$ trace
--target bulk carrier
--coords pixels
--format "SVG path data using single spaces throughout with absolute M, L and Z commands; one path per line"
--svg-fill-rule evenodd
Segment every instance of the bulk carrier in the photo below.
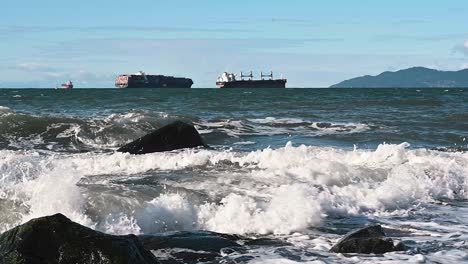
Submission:
M 115 85 L 118 88 L 189 88 L 193 85 L 193 81 L 191 79 L 160 75 L 146 75 L 142 70 L 137 73 L 133 74 L 125 74 L 116 76 Z
M 242 80 L 237 80 L 235 74 L 231 73 L 225 72 L 220 76 L 218 78 L 216 84 L 219 88 L 285 88 L 287 80 L 282 78 L 280 79 L 273 79 L 273 72 L 270 72 L 270 74 L 264 74 L 261 71 L 261 80 L 254 80 L 253 77 L 252 70 L 250 73 L 245 75 L 242 71 L 240 76 Z

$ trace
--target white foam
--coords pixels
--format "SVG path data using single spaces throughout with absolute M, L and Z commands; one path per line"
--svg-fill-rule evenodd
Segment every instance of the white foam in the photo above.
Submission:
M 67 129 L 56 135 L 56 138 L 64 138 L 73 137 L 77 138 L 81 130 L 81 127 L 77 124 L 73 124 L 55 123 L 57 124 L 50 125 L 48 128 L 48 129 L 55 128 L 65 125 L 69 125 L 71 126 Z
M 122 124 L 129 123 L 138 123 L 143 121 L 147 121 L 148 119 L 153 118 L 164 119 L 169 118 L 168 114 L 164 112 L 150 112 L 152 113 L 141 111 L 137 111 L 139 112 L 131 112 L 123 114 L 112 114 L 104 118 L 103 121 L 107 123 L 118 123 Z
M 17 117 L 24 118 L 33 118 L 39 124 L 48 124 L 45 131 L 39 131 L 35 134 L 29 135 L 26 143 L 23 138 L 19 138 L 15 135 L 10 135 L 11 139 L 11 146 L 22 148 L 31 148 L 43 143 L 54 144 L 49 137 L 45 143 L 42 137 L 45 135 L 48 137 L 57 133 L 55 137 L 62 142 L 66 142 L 66 139 L 71 139 L 70 144 L 61 148 L 76 147 L 75 143 L 96 149 L 114 149 L 123 144 L 138 136 L 146 134 L 148 130 L 151 130 L 165 122 L 169 117 L 168 113 L 160 112 L 153 112 L 137 111 L 124 114 L 113 114 L 102 117 L 95 117 L 87 119 L 71 116 L 65 118 L 61 117 L 47 116 L 39 116 L 27 114 L 22 114 Z M 8 108 L 4 111 L 0 107 L 0 114 L 11 114 Z M 9 120 L 10 123 L 14 121 Z M 18 129 L 21 129 L 21 125 Z
M 468 261 L 468 254 L 465 249 L 461 250 L 457 249 L 454 249 L 450 250 L 444 250 L 440 251 L 430 254 L 429 258 L 436 263 L 446 263 L 450 264 L 467 263 Z
M 6 115 L 11 114 L 11 109 L 8 107 L 4 106 L 0 106 L 0 116 L 2 116 Z
M 183 231 L 196 229 L 196 224 L 197 220 L 196 213 L 196 209 L 195 205 L 190 203 L 186 198 L 178 194 L 164 194 L 148 202 L 144 208 L 137 213 L 138 223 L 144 232 L 148 233 L 172 231 L 176 230 Z
M 255 259 L 249 262 L 251 264 L 295 264 L 300 263 L 313 264 L 311 263 L 318 264 L 325 263 L 327 262 L 319 261 L 312 261 L 308 262 L 300 261 L 302 262 L 295 261 L 288 259 L 284 258 L 273 257 L 269 258 L 265 258 Z
M 269 233 L 280 234 L 288 234 L 294 231 L 300 231 L 312 226 L 317 226 L 320 222 L 322 217 L 320 206 L 316 201 L 308 199 L 316 195 L 316 190 L 303 185 L 294 185 L 290 186 L 283 186 L 276 189 L 272 198 L 269 202 L 263 203 L 255 200 L 255 199 L 234 194 L 230 194 L 221 201 L 221 205 L 207 204 L 201 206 L 199 218 L 199 222 L 205 229 L 225 233 L 243 234 L 254 233 L 265 234 Z
M 338 133 L 343 134 L 360 133 L 371 129 L 370 125 L 362 123 L 322 123 L 296 118 L 285 118 L 265 117 L 267 118 L 262 118 L 242 120 L 230 120 L 232 119 L 220 120 L 215 122 L 203 121 L 197 124 L 197 128 L 204 134 L 215 132 L 215 131 L 225 133 L 230 136 L 235 137 L 254 135 L 279 135 L 291 133 L 301 133 L 308 136 L 312 136 L 334 134 Z
M 8 111 L 11 109 L 8 107 L 4 106 L 0 106 L 0 111 Z
M 9 199 L 21 201 L 22 205 L 27 207 L 27 213 L 22 216 L 21 223 L 34 218 L 61 212 L 79 223 L 91 226 L 93 225 L 84 212 L 84 198 L 76 184 L 80 176 L 73 173 L 66 173 L 68 164 L 55 163 L 54 157 L 48 157 L 44 158 L 40 153 L 29 151 L 21 153 L 9 151 L 0 151 L 0 159 L 2 162 L 0 169 L 2 174 L 0 192 L 5 194 Z M 0 230 L 5 230 L 6 226 L 1 226 Z M 50 166 L 52 161 L 54 167 Z
M 107 218 L 104 225 L 104 231 L 107 233 L 119 235 L 133 234 L 137 235 L 142 234 L 141 227 L 137 223 L 136 219 L 132 216 L 128 216 L 124 214 L 120 213 L 115 215 L 111 214 Z
M 320 125 L 324 123 L 313 122 L 310 126 L 311 127 L 318 130 L 317 134 L 320 135 L 328 134 L 343 133 L 351 134 L 352 133 L 361 133 L 369 130 L 370 128 L 371 127 L 367 124 L 361 123 L 327 123 L 326 127 L 325 125 Z
M 224 119 L 217 121 L 202 121 L 195 124 L 199 133 L 204 134 L 211 133 L 217 131 L 221 132 L 233 137 L 238 137 L 244 135 L 248 135 L 253 134 L 246 127 L 244 123 L 239 120 Z
M 257 143 L 253 141 L 240 141 L 242 142 L 237 142 L 233 144 L 235 145 L 252 145 Z
M 105 231 L 121 234 L 127 232 L 148 233 L 172 230 L 184 230 L 201 229 L 227 233 L 288 234 L 318 225 L 329 215 L 353 215 L 364 214 L 369 216 L 398 215 L 425 207 L 435 201 L 468 199 L 468 153 L 449 153 L 425 150 L 410 150 L 407 143 L 398 145 L 382 144 L 375 151 L 363 150 L 346 151 L 338 149 L 308 146 L 294 146 L 290 143 L 279 149 L 269 148 L 248 153 L 210 150 L 187 150 L 136 156 L 122 153 L 102 154 L 93 153 L 66 155 L 44 153 L 0 150 L 1 197 L 19 200 L 27 210 L 22 214 L 21 223 L 34 217 L 61 212 L 78 222 L 91 226 L 97 225 Z M 214 171 L 215 176 L 205 177 L 190 176 L 182 181 L 164 181 L 173 186 L 204 193 L 213 200 L 199 202 L 183 193 L 164 193 L 144 202 L 133 202 L 134 208 L 126 216 L 116 212 L 111 216 L 101 216 L 107 224 L 92 222 L 87 214 L 89 195 L 85 188 L 75 185 L 81 178 L 96 175 L 108 175 L 109 178 L 144 174 L 149 171 L 168 171 L 195 168 L 203 165 L 204 171 Z M 2 223 L 0 229 L 3 230 L 16 223 Z M 224 166 L 229 166 L 229 173 L 222 173 Z
M 255 123 L 264 124 L 297 124 L 308 123 L 305 120 L 297 118 L 281 118 L 269 117 L 265 117 L 267 118 L 255 119 L 247 119 L 250 121 Z

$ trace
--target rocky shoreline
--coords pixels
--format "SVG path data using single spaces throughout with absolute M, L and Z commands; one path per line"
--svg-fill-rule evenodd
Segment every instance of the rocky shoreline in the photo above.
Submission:
M 72 221 L 62 214 L 57 214 L 31 220 L 0 235 L 0 264 L 57 263 L 94 263 L 98 264 L 111 263 L 120 264 L 127 263 L 144 264 L 167 263 L 194 263 L 216 261 L 225 255 L 244 252 L 249 245 L 260 245 L 283 246 L 286 242 L 264 239 L 254 239 L 241 236 L 221 234 L 207 231 L 196 232 L 176 232 L 164 234 L 135 236 L 131 234 L 120 236 L 106 234 L 81 225 Z M 406 250 L 400 242 L 396 246 L 391 239 L 387 238 L 380 226 L 369 226 L 346 235 L 331 248 L 330 252 L 338 253 L 381 254 L 388 252 Z M 176 259 L 169 259 L 163 256 L 158 256 L 159 249 L 187 249 L 172 256 Z

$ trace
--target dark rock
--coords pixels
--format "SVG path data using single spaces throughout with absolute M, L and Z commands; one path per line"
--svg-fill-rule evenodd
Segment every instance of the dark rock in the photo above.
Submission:
M 258 238 L 260 239 L 255 239 L 249 240 L 244 243 L 244 245 L 251 246 L 257 246 L 274 247 L 278 247 L 291 246 L 292 244 L 283 240 L 276 239 L 262 238 Z
M 0 235 L 0 263 L 3 264 L 33 264 L 48 263 L 52 264 L 85 263 L 111 263 L 115 264 L 126 263 L 136 263 L 140 264 L 153 263 L 159 263 L 151 252 L 147 251 L 135 235 L 115 236 L 101 233 L 73 222 L 61 214 L 34 219 L 22 225 L 16 227 Z
M 206 253 L 202 251 L 200 252 L 189 251 L 185 251 L 181 250 L 182 251 L 172 252 L 169 254 L 173 257 L 168 257 L 166 263 L 171 264 L 177 264 L 181 263 L 186 264 L 211 263 L 218 263 L 221 262 L 216 260 L 219 259 L 220 255 L 215 253 Z
M 180 248 L 198 251 L 214 252 L 219 253 L 224 248 L 239 248 L 243 247 L 234 241 L 238 236 L 231 236 L 204 231 L 192 232 L 183 232 L 172 232 L 156 235 L 158 236 L 146 235 L 139 236 L 139 239 L 146 249 L 153 250 L 168 248 Z
M 331 128 L 333 125 L 330 123 L 316 123 L 316 126 L 319 128 Z
M 181 263 L 188 264 L 204 262 L 218 263 L 222 255 L 231 254 L 235 252 L 239 252 L 243 250 L 242 246 L 235 242 L 239 237 L 234 235 L 225 235 L 206 231 L 188 232 L 182 231 L 184 232 L 171 232 L 155 235 L 147 235 L 139 236 L 139 239 L 147 250 L 164 250 L 166 255 L 169 253 L 169 256 L 166 256 L 167 263 Z M 175 251 L 171 249 L 177 249 Z
M 396 251 L 400 251 L 404 250 L 404 246 L 401 242 L 396 246 L 394 246 L 393 239 L 387 238 L 381 226 L 379 225 L 375 225 L 354 231 L 353 231 L 345 236 L 336 243 L 330 250 L 330 252 L 341 253 L 347 253 L 382 254 L 388 252 Z
M 169 151 L 178 149 L 199 147 L 200 146 L 205 146 L 201 137 L 195 127 L 180 121 L 176 121 L 151 133 L 144 136 L 118 149 L 119 152 L 127 152 L 133 154 L 144 154 L 148 153 Z

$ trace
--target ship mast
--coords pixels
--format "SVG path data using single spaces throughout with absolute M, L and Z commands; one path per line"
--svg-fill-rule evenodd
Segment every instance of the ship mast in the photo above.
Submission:
M 273 81 L 273 73 L 274 72 L 270 71 L 270 74 L 264 74 L 262 71 L 261 73 L 261 77 L 263 81 L 264 79 L 264 77 L 269 77 L 271 81 L 272 79 Z
M 246 74 L 244 75 L 242 71 L 241 72 L 241 79 L 244 80 L 244 76 L 245 78 L 249 78 L 249 80 L 252 80 L 253 78 L 253 74 L 251 70 L 250 73 L 251 74 Z

